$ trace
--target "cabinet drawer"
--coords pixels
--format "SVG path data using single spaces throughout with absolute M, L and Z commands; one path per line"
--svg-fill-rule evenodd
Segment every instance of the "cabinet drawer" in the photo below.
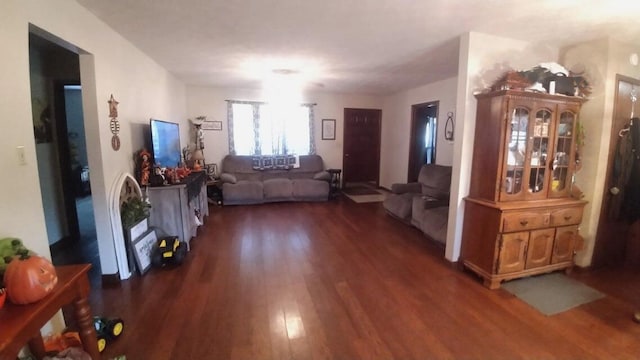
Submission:
M 549 212 L 523 212 L 505 213 L 503 216 L 503 232 L 509 232 L 540 228 L 549 226 Z
M 583 208 L 574 207 L 573 208 L 569 208 L 551 211 L 551 226 L 558 226 L 578 224 L 582 221 Z

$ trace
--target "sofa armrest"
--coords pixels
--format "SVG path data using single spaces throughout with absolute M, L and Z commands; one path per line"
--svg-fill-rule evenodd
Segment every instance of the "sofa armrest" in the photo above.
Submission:
M 417 182 L 414 182 L 410 183 L 396 183 L 392 184 L 391 189 L 392 193 L 398 194 L 407 193 L 421 193 L 421 185 Z
M 432 197 L 425 195 L 420 196 L 413 197 L 413 203 L 414 209 L 427 209 L 441 207 L 449 205 L 449 198 L 443 198 L 445 199 Z
M 313 179 L 316 180 L 324 180 L 329 182 L 331 179 L 331 174 L 328 172 L 324 170 L 314 174 Z
M 235 184 L 237 181 L 237 179 L 235 175 L 228 173 L 221 173 L 220 178 L 221 182 L 224 183 L 228 183 Z

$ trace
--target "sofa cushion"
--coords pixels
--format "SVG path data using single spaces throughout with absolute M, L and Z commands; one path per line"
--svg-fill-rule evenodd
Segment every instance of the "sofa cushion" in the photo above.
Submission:
M 289 179 L 289 171 L 287 170 L 278 170 L 274 169 L 272 170 L 264 170 L 261 172 L 262 176 L 262 180 L 265 181 L 271 179 Z
M 300 155 L 299 158 L 299 168 L 290 169 L 292 173 L 309 173 L 314 174 L 323 170 L 324 168 L 322 157 L 318 155 Z
M 292 193 L 293 197 L 297 200 L 327 200 L 329 192 L 329 183 L 325 181 L 320 180 L 306 179 L 291 179 L 292 187 Z
M 254 204 L 263 202 L 263 183 L 259 181 L 253 181 L 239 180 L 236 184 L 226 183 L 223 184 L 223 200 L 225 205 L 242 204 Z
M 272 201 L 281 201 L 292 200 L 292 183 L 290 179 L 284 178 L 275 178 L 269 179 L 263 181 L 264 200 Z
M 433 164 L 427 164 L 422 167 L 419 174 L 418 181 L 422 186 L 422 194 L 441 199 L 442 198 L 448 198 L 450 193 L 452 168 L 449 166 L 445 166 Z

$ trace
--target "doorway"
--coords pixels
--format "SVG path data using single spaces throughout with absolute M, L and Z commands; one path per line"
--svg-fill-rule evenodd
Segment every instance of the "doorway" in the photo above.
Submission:
M 411 129 L 409 143 L 409 158 L 407 182 L 417 182 L 419 172 L 423 164 L 436 164 L 437 119 L 438 115 L 439 101 L 434 101 L 415 105 L 412 105 L 412 110 Z
M 628 130 L 632 117 L 640 117 L 640 105 L 638 100 L 632 101 L 633 96 L 640 99 L 640 80 L 623 76 L 617 74 L 614 111 L 611 131 L 607 170 L 603 199 L 592 261 L 594 267 L 623 265 L 635 267 L 640 267 L 640 205 L 636 202 L 629 201 L 638 196 L 637 183 L 640 164 L 637 160 L 630 159 L 615 155 L 630 144 L 631 134 Z
M 80 72 L 79 55 L 42 37 L 31 33 L 29 37 L 30 71 L 34 130 L 40 186 L 48 238 L 53 265 L 61 265 L 79 263 L 91 263 L 93 266 L 90 273 L 91 281 L 99 280 L 100 266 L 96 231 L 90 187 L 82 102 L 82 89 L 80 85 Z
M 364 109 L 344 108 L 344 131 L 343 172 L 342 176 L 344 187 L 346 188 L 355 183 L 362 184 L 366 184 L 377 187 L 379 183 L 380 157 L 381 127 L 381 110 L 377 109 Z

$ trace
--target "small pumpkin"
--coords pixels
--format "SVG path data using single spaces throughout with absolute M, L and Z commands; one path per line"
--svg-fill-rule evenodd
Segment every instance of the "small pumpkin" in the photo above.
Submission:
M 58 280 L 54 266 L 46 258 L 21 252 L 20 256 L 14 258 L 8 265 L 4 277 L 4 281 L 8 298 L 13 304 L 27 304 L 39 301 L 52 291 Z

